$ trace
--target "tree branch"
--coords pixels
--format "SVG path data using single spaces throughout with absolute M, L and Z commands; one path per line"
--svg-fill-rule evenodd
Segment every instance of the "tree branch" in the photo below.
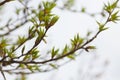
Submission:
M 1 6 L 5 4 L 8 2 L 13 1 L 14 0 L 7 0 L 0 2 L 0 6 Z

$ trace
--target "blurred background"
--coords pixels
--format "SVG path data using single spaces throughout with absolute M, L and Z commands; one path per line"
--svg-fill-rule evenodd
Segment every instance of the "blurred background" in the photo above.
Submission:
M 103 32 L 94 40 L 92 44 L 96 45 L 97 49 L 94 51 L 87 53 L 88 52 L 84 52 L 74 60 L 60 67 L 59 69 L 44 73 L 38 73 L 31 75 L 29 75 L 27 76 L 28 80 L 34 80 L 32 79 L 39 80 L 120 80 L 120 62 L 119 64 L 120 56 L 120 36 L 119 38 L 120 30 L 120 22 L 116 23 L 118 24 L 114 23 L 107 24 L 107 27 L 109 27 L 109 29 Z M 101 22 L 105 19 L 98 15 L 99 16 L 92 17 L 87 14 L 82 13 L 78 12 L 74 12 L 67 10 L 63 10 L 59 8 L 63 5 L 63 4 L 65 0 L 58 0 L 57 3 L 57 7 L 53 11 L 53 13 L 57 14 L 60 18 L 53 28 L 52 27 L 48 33 L 47 43 L 47 48 L 48 50 L 51 46 L 55 46 L 58 48 L 62 48 L 66 43 L 68 44 L 70 43 L 70 39 L 74 37 L 74 35 L 78 33 L 82 36 L 84 37 L 86 33 L 89 30 L 94 32 L 92 33 L 95 33 L 98 27 L 97 28 L 96 20 Z M 73 5 L 73 9 L 78 10 L 82 9 L 81 8 L 81 7 L 85 7 L 88 13 L 99 13 L 102 9 L 105 3 L 115 1 L 113 0 L 75 0 L 74 7 Z M 19 3 L 15 2 L 11 2 L 5 6 L 1 13 L 2 15 L 4 12 L 4 15 L 0 16 L 0 17 L 4 18 L 4 21 L 1 23 L 3 24 L 6 19 L 14 15 L 13 11 L 18 7 L 21 6 Z M 40 0 L 31 0 L 30 4 L 28 5 L 32 6 L 31 5 L 35 7 L 42 1 Z M 17 34 L 23 34 L 26 29 L 26 28 L 22 29 L 21 29 L 14 33 L 13 34 L 12 36 L 15 36 Z M 14 80 L 16 76 L 12 76 L 7 74 L 6 76 L 8 76 L 11 78 L 8 80 Z M 47 49 L 43 47 L 43 51 Z M 0 74 L 0 80 L 2 80 L 1 76 Z

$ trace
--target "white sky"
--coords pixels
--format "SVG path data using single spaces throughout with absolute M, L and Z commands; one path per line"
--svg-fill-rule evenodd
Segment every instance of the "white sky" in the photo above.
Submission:
M 69 80 L 74 79 L 72 80 L 77 80 L 79 75 L 80 74 L 76 75 L 78 73 L 79 69 L 83 71 L 85 68 L 86 70 L 86 66 L 93 64 L 96 69 L 101 69 L 102 65 L 105 60 L 108 60 L 110 63 L 106 70 L 105 69 L 105 73 L 100 80 L 120 80 L 120 62 L 119 64 L 120 56 L 120 36 L 119 38 L 120 30 L 120 24 L 115 24 L 111 23 L 113 24 L 109 24 L 106 26 L 111 27 L 106 31 L 101 33 L 94 42 L 94 43 L 97 47 L 97 49 L 96 51 L 91 53 L 92 54 L 86 53 L 84 53 L 76 59 L 76 60 L 69 63 L 57 70 L 51 72 L 45 73 L 29 76 L 29 79 L 27 80 L 50 80 L 51 78 L 54 80 Z M 78 13 L 74 13 L 67 11 L 63 11 L 56 9 L 53 11 L 60 16 L 60 18 L 56 25 L 52 28 L 50 30 L 48 34 L 49 38 L 47 39 L 49 40 L 48 42 L 50 46 L 56 45 L 57 47 L 61 47 L 61 48 L 65 45 L 63 44 L 69 43 L 70 39 L 77 33 L 79 33 L 83 36 L 84 36 L 86 31 L 89 30 L 93 30 L 93 31 L 97 30 L 97 26 L 95 22 L 96 19 L 98 20 L 102 20 L 98 18 L 93 18 L 92 18 L 87 15 L 82 14 Z M 107 0 L 77 0 L 77 4 L 76 8 L 78 8 L 82 6 L 87 6 L 89 12 L 94 12 L 98 11 L 99 12 L 102 7 L 103 3 L 109 1 Z M 94 54 L 96 54 L 100 56 L 100 58 L 95 61 L 93 57 L 94 57 Z M 0 74 L 0 80 L 2 80 L 2 76 Z M 9 75 L 11 79 L 12 80 L 12 77 Z M 37 0 L 33 1 L 36 2 L 37 2 Z M 110 1 L 115 1 L 113 0 L 109 0 Z M 33 4 L 35 4 L 34 2 Z M 86 80 L 88 80 L 87 78 Z

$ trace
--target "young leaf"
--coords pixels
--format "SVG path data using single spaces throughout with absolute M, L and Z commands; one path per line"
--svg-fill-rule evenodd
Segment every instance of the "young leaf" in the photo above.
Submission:
M 65 45 L 64 50 L 63 48 L 62 55 L 63 55 L 67 53 L 69 49 L 68 45 Z
M 113 22 L 117 22 L 115 21 L 120 20 L 120 16 L 118 16 L 119 11 L 116 11 L 116 12 L 112 14 L 110 19 L 109 20 Z
M 53 26 L 58 20 L 60 18 L 58 16 L 54 16 L 51 20 L 49 26 Z
M 68 55 L 67 57 L 70 59 L 75 60 L 75 56 L 73 55 Z
M 48 64 L 55 69 L 59 68 L 54 64 L 50 63 L 52 64 Z
M 93 50 L 97 48 L 94 46 L 87 46 L 85 49 L 85 51 L 89 52 L 89 50 Z
M 55 50 L 55 48 L 54 46 L 51 52 L 51 58 L 54 58 L 58 53 L 59 49 Z

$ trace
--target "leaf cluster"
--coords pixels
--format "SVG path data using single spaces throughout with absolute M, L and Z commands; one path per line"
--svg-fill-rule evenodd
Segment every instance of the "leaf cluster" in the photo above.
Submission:
M 104 5 L 104 11 L 108 12 L 107 13 L 101 12 L 104 17 L 108 18 L 102 24 L 100 21 L 96 21 L 98 28 L 97 32 L 91 37 L 91 32 L 87 32 L 87 35 L 84 37 L 82 37 L 79 33 L 73 37 L 74 38 L 70 40 L 70 44 L 67 44 L 61 49 L 54 47 L 51 49 L 46 53 L 41 53 L 41 49 L 38 48 L 38 46 L 41 46 L 41 42 L 42 42 L 46 43 L 44 45 L 48 44 L 47 43 L 46 36 L 47 38 L 47 32 L 58 22 L 59 18 L 58 16 L 52 13 L 52 10 L 56 7 L 57 7 L 56 3 L 51 1 L 46 1 L 39 4 L 41 5 L 38 5 L 37 9 L 29 7 L 29 5 L 28 7 L 29 1 L 19 0 L 18 2 L 23 5 L 23 7 L 18 9 L 15 11 L 17 18 L 14 22 L 12 18 L 11 17 L 8 21 L 3 27 L 0 27 L 0 31 L 2 30 L 4 31 L 5 29 L 5 33 L 1 34 L 0 35 L 0 65 L 1 63 L 3 68 L 11 67 L 11 69 L 1 69 L 1 71 L 6 72 L 10 74 L 20 74 L 22 75 L 22 79 L 25 80 L 25 74 L 30 74 L 40 72 L 45 72 L 50 71 L 57 68 L 65 63 L 75 59 L 80 53 L 79 52 L 83 51 L 90 52 L 90 50 L 92 50 L 96 49 L 96 46 L 91 45 L 90 43 L 93 42 L 100 33 L 108 29 L 108 27 L 106 27 L 107 23 L 111 22 L 115 22 L 119 20 L 119 15 L 117 14 L 120 12 L 115 10 L 118 9 L 118 5 L 117 5 L 119 0 L 116 1 L 111 4 L 112 3 L 109 3 Z M 17 39 L 12 42 L 5 37 L 10 36 L 11 32 L 13 32 L 19 28 L 24 26 L 24 25 L 28 23 L 32 24 L 29 27 L 27 32 L 26 30 L 27 35 L 19 35 L 17 38 L 16 36 Z M 66 3 L 64 4 L 64 8 L 66 8 L 71 11 L 71 7 L 73 6 L 74 2 L 74 0 L 66 0 Z M 83 7 L 80 11 L 80 12 L 85 13 L 87 13 L 86 10 L 87 9 Z M 31 44 L 31 46 L 29 49 L 27 46 L 27 42 Z M 24 15 L 20 18 L 19 18 L 21 14 Z M 33 41 L 33 43 L 30 43 L 30 41 Z M 12 26 L 13 26 L 13 28 L 9 27 Z

